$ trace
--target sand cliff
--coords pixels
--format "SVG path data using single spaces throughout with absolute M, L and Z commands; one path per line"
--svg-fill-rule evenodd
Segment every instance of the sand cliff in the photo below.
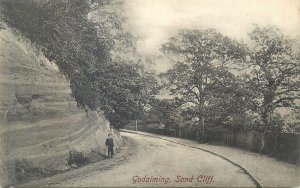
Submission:
M 54 63 L 48 61 L 42 54 L 38 54 L 30 42 L 12 33 L 9 28 L 0 29 L 0 139 L 0 165 L 1 169 L 0 174 L 0 185 L 14 184 L 16 181 L 16 175 L 15 161 L 20 160 L 24 160 L 32 162 L 35 166 L 48 169 L 59 170 L 63 170 L 69 168 L 67 162 L 69 155 L 69 151 L 73 149 L 86 153 L 95 152 L 106 154 L 106 148 L 104 144 L 105 139 L 110 130 L 109 123 L 101 113 L 90 111 L 87 113 L 77 107 L 76 103 L 72 97 L 68 81 L 65 78 L 59 71 L 57 67 Z M 121 139 L 118 133 L 114 131 L 117 145 L 121 144 Z

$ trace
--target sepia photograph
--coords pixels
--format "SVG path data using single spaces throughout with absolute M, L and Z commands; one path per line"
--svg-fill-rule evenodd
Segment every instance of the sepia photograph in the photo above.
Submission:
M 300 0 L 0 0 L 0 188 L 29 187 L 300 187 Z

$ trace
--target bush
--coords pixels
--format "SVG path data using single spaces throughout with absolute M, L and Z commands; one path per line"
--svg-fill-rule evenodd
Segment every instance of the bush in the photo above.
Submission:
M 74 148 L 73 150 L 69 151 L 68 165 L 70 165 L 70 166 L 75 164 L 78 167 L 88 164 L 89 162 L 87 158 L 88 157 L 85 157 L 83 152 L 76 151 Z

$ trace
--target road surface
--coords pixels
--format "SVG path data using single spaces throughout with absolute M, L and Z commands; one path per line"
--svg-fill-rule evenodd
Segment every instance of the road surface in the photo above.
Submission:
M 143 187 L 151 187 L 155 186 L 162 187 L 188 187 L 192 186 L 199 187 L 209 186 L 214 187 L 218 186 L 227 187 L 231 186 L 242 187 L 253 187 L 255 186 L 248 176 L 241 169 L 222 159 L 209 153 L 193 148 L 173 143 L 156 138 L 136 134 L 121 132 L 122 136 L 127 137 L 135 142 L 136 146 L 136 155 L 132 156 L 127 162 L 104 171 L 98 171 L 86 177 L 72 179 L 55 186 L 72 187 L 114 187 L 118 186 Z

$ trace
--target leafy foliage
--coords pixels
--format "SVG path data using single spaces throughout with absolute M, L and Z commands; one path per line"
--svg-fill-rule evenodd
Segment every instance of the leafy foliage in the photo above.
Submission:
M 118 1 L 106 1 L 96 0 L 92 1 L 84 0 L 64 0 L 60 1 L 44 0 L 30 0 L 26 1 L 12 0 L 1 0 L 1 7 L 3 7 L 3 13 L 5 22 L 13 28 L 20 32 L 36 44 L 46 57 L 57 64 L 59 68 L 70 81 L 72 92 L 79 106 L 86 109 L 89 108 L 95 110 L 99 109 L 104 110 L 106 116 L 114 127 L 123 127 L 126 121 L 139 117 L 143 112 L 143 105 L 147 104 L 148 98 L 152 96 L 152 88 L 155 87 L 155 80 L 144 70 L 142 66 L 135 65 L 133 61 L 130 61 L 123 56 L 118 56 L 113 52 L 122 49 L 129 51 L 134 51 L 134 39 L 125 32 L 121 26 L 124 21 L 122 16 L 115 12 L 107 13 L 109 6 L 119 6 Z M 93 22 L 94 11 L 103 13 L 98 15 L 101 19 Z M 101 15 L 109 16 L 102 19 Z M 125 37 L 119 37 L 124 33 Z M 153 84 L 146 85 L 148 82 Z
M 96 62 L 103 63 L 107 61 L 109 48 L 108 44 L 102 41 L 97 39 L 97 32 L 92 22 L 88 21 L 87 16 L 90 4 L 86 1 L 74 0 L 55 1 L 45 0 L 41 1 L 31 0 L 26 1 L 12 0 L 2 0 L 1 4 L 4 8 L 5 21 L 12 27 L 17 29 L 34 43 L 38 45 L 49 60 L 54 60 L 66 76 L 72 80 L 72 77 L 75 71 L 85 71 L 91 67 L 95 63 L 87 63 L 90 62 Z
M 184 125 L 184 118 L 182 115 L 182 110 L 180 107 L 179 103 L 173 100 L 164 99 L 162 100 L 157 99 L 152 102 L 151 109 L 147 112 L 147 116 L 143 119 L 145 119 L 145 123 L 152 123 L 161 124 L 165 125 L 165 129 L 178 129 Z
M 212 117 L 215 119 L 226 121 L 224 116 L 228 116 L 228 112 L 241 109 L 234 106 L 240 104 L 237 102 L 231 104 L 230 96 L 235 96 L 234 92 L 238 86 L 235 76 L 227 70 L 227 68 L 223 65 L 233 63 L 231 62 L 244 56 L 246 52 L 243 45 L 222 35 L 222 34 L 212 29 L 206 30 L 184 30 L 180 31 L 178 36 L 170 39 L 169 42 L 162 46 L 162 51 L 168 55 L 170 54 L 177 59 L 177 61 L 172 69 L 163 74 L 162 77 L 166 78 L 166 85 L 170 90 L 170 94 L 178 97 L 180 102 L 194 112 L 198 118 L 198 130 L 202 125 L 202 131 L 204 131 L 204 127 Z M 216 110 L 219 106 L 221 110 Z
M 184 30 L 180 31 L 178 36 L 171 38 L 168 43 L 164 44 L 161 49 L 166 55 L 171 55 L 176 61 L 172 69 L 161 75 L 165 80 L 165 86 L 169 88 L 170 94 L 177 97 L 185 112 L 186 119 L 193 120 L 196 116 L 198 120 L 198 130 L 201 126 L 204 133 L 204 126 L 213 128 L 221 125 L 233 129 L 261 129 L 263 126 L 263 131 L 281 130 L 282 125 L 282 119 L 274 112 L 277 108 L 282 107 L 296 110 L 299 109 L 300 64 L 299 53 L 294 46 L 294 41 L 280 32 L 277 28 L 273 27 L 262 28 L 256 27 L 249 35 L 251 40 L 255 43 L 253 47 L 232 40 L 213 29 L 203 30 Z
M 255 46 L 253 48 L 249 48 L 249 53 L 245 62 L 246 68 L 252 71 L 248 74 L 244 75 L 245 80 L 245 87 L 248 87 L 249 95 L 252 96 L 252 104 L 254 105 L 254 109 L 260 114 L 264 127 L 264 131 L 271 131 L 271 128 L 274 124 L 272 119 L 276 108 L 281 107 L 286 107 L 291 109 L 295 109 L 299 108 L 299 100 L 297 105 L 297 99 L 300 99 L 300 55 L 294 48 L 294 41 L 280 32 L 279 28 L 271 27 L 264 28 L 256 27 L 249 35 L 251 39 L 255 42 Z

